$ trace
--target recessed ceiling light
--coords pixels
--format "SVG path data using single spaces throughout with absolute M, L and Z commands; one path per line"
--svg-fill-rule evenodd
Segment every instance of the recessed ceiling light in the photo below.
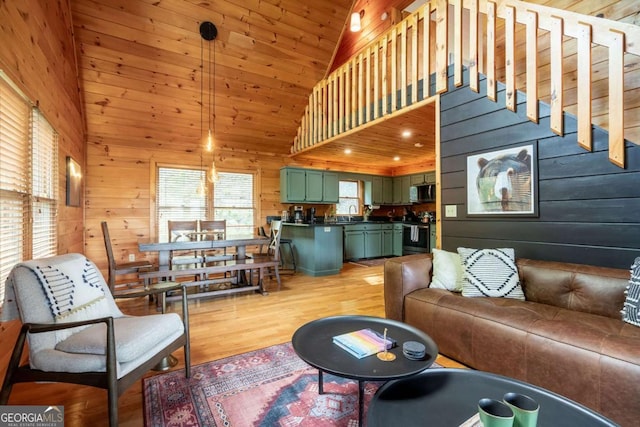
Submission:
M 402 136 L 405 138 L 407 138 L 411 136 L 411 131 L 407 130 L 406 130 L 402 132 Z
M 418 142 L 414 144 L 415 147 L 420 148 L 424 146 L 422 143 Z
M 348 148 L 344 150 L 344 153 L 347 154 L 351 154 L 352 150 Z
M 395 161 L 399 161 L 400 159 L 400 157 L 398 156 L 394 156 L 393 160 Z

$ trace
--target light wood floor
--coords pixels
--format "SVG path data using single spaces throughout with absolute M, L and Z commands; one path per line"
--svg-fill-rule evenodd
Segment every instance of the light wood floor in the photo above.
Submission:
M 383 266 L 363 267 L 346 263 L 340 275 L 316 278 L 299 274 L 282 276 L 283 284 L 281 291 L 276 291 L 275 281 L 268 284 L 270 291 L 268 296 L 251 293 L 201 300 L 191 300 L 189 305 L 191 332 L 192 366 L 221 358 L 289 341 L 295 330 L 306 322 L 325 316 L 345 314 L 360 314 L 384 317 L 383 292 Z M 65 412 L 65 427 L 98 426 L 107 425 L 107 410 L 106 391 L 90 387 L 62 384 L 38 384 L 29 383 L 15 385 L 8 404 L 41 405 L 63 405 Z M 143 426 L 143 407 L 142 388 L 140 380 L 127 390 L 119 399 L 120 426 Z M 144 299 L 132 300 L 120 300 L 119 305 L 125 313 L 135 315 L 156 313 L 154 306 Z M 436 361 L 444 366 L 455 367 L 462 366 L 441 356 Z M 178 350 L 174 355 L 179 358 L 179 363 L 174 369 L 182 369 L 184 365 L 183 352 Z M 180 302 L 169 305 L 169 311 L 180 308 Z M 155 375 L 159 372 L 151 372 L 147 375 Z

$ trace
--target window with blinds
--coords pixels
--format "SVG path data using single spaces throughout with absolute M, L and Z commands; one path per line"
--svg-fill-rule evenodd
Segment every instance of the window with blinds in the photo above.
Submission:
M 58 175 L 58 137 L 55 131 L 36 108 L 32 108 L 31 104 L 20 91 L 4 74 L 0 72 L 0 305 L 4 300 L 4 286 L 6 278 L 14 265 L 21 261 L 55 255 L 57 250 L 57 225 L 56 221 L 58 197 L 57 179 Z
M 168 220 L 195 220 L 207 218 L 207 208 L 208 202 L 206 192 L 200 193 L 198 189 L 201 181 L 205 179 L 205 172 L 201 170 L 169 167 L 158 167 L 156 197 L 157 203 L 156 208 L 158 235 L 159 241 L 168 241 Z
M 254 198 L 253 194 L 254 182 L 254 174 L 245 173 L 219 172 L 219 180 L 214 184 L 213 197 L 213 201 L 214 219 L 225 219 L 227 227 L 227 236 L 231 238 L 238 235 L 244 235 L 254 233 Z

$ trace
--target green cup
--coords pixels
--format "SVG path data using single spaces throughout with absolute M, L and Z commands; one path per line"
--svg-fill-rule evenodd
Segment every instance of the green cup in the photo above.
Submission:
M 512 410 L 515 417 L 513 427 L 536 427 L 539 410 L 539 405 L 535 400 L 528 396 L 516 393 L 508 393 L 504 395 L 503 400 Z
M 478 403 L 478 408 L 480 419 L 484 427 L 512 427 L 514 422 L 514 414 L 511 408 L 503 402 L 497 400 L 486 398 L 482 398 Z

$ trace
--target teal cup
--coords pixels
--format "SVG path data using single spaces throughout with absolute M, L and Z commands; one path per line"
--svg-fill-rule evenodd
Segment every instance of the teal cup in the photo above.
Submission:
M 482 398 L 478 403 L 479 417 L 484 427 L 512 427 L 514 422 L 514 414 L 512 409 L 508 405 L 501 401 L 486 398 Z
M 528 396 L 516 393 L 508 393 L 504 395 L 503 400 L 512 410 L 514 414 L 514 427 L 536 427 L 539 410 L 539 405 L 535 400 Z

